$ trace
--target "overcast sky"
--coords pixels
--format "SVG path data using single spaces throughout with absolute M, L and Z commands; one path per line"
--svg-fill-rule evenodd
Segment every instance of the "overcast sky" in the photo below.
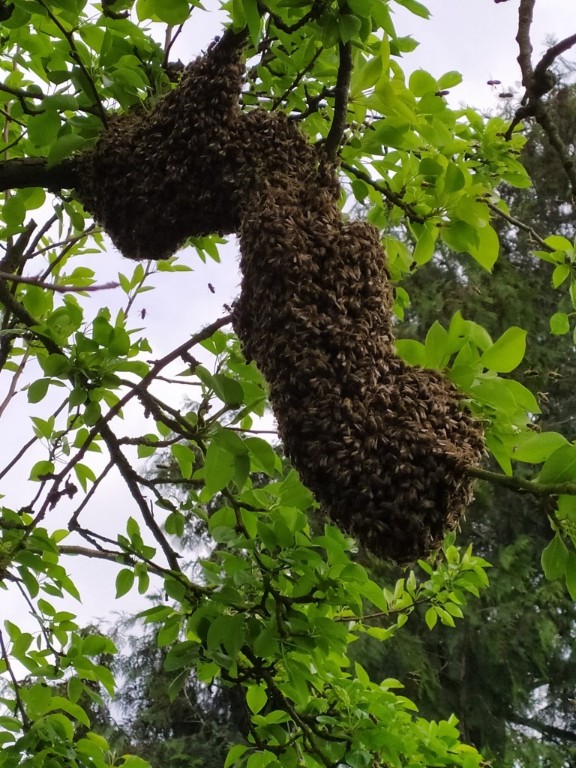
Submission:
M 437 77 L 449 70 L 459 70 L 465 81 L 451 92 L 450 99 L 454 106 L 464 103 L 483 109 L 495 109 L 499 106 L 498 89 L 487 85 L 488 80 L 501 79 L 503 90 L 518 90 L 520 77 L 516 56 L 517 0 L 497 4 L 490 0 L 429 0 L 427 4 L 434 17 L 428 22 L 400 9 L 396 9 L 397 32 L 402 35 L 411 35 L 422 44 L 402 62 L 408 71 L 422 67 Z M 187 261 L 194 269 L 194 273 L 160 274 L 151 281 L 157 288 L 137 302 L 135 311 L 147 308 L 147 332 L 153 344 L 154 355 L 158 357 L 225 312 L 221 306 L 237 295 L 239 283 L 235 246 L 223 249 L 223 262 L 218 265 L 210 262 L 204 267 L 192 253 Z M 67 561 L 80 583 L 81 590 L 86 596 L 82 614 L 84 620 L 108 614 L 112 609 L 128 609 L 126 600 L 116 605 L 112 599 L 115 568 L 96 561 L 80 570 Z M 576 32 L 576 0 L 538 0 L 533 35 L 536 62 L 550 37 L 557 41 Z M 178 41 L 174 56 L 187 62 L 204 49 L 220 30 L 219 14 L 196 11 L 189 35 Z M 92 514 L 117 520 L 117 511 L 130 503 L 120 481 L 115 480 L 96 494 L 97 500 L 92 506 Z M 119 270 L 129 273 L 134 266 L 112 249 L 109 254 L 91 259 L 91 264 L 98 265 L 99 282 L 113 278 Z M 2 419 L 3 434 L 19 435 L 26 401 L 23 393 L 12 411 L 9 423 Z M 1 489 L 7 494 L 6 503 L 11 506 L 28 501 L 32 492 L 23 474 L 17 486 Z M 2 597 L 0 620 L 11 614 L 12 602 Z M 104 294 L 94 294 L 90 301 L 96 306 L 104 299 Z M 46 416 L 45 407 L 41 404 L 34 409 L 35 415 Z M 66 509 L 54 511 L 64 526 Z M 116 296 L 109 293 L 112 304 L 118 304 Z M 180 391 L 170 395 L 171 399 L 183 396 Z M 13 451 L 15 445 L 9 440 L 8 452 Z M 209 282 L 214 288 L 214 294 L 208 287 Z M 27 434 L 16 445 L 27 439 Z

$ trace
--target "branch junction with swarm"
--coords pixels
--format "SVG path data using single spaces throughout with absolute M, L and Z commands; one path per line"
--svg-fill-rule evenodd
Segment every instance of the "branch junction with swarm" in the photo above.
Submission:
M 499 476 L 480 469 L 484 446 L 482 426 L 468 414 L 455 387 L 438 372 L 410 366 L 395 354 L 391 315 L 392 292 L 378 231 L 367 222 L 347 221 L 340 211 L 336 153 L 344 128 L 351 63 L 349 47 L 341 45 L 333 124 L 325 143 L 312 147 L 294 122 L 280 114 L 259 109 L 241 111 L 240 98 L 244 75 L 243 34 L 227 33 L 184 70 L 180 83 L 149 112 L 108 117 L 95 147 L 50 168 L 39 157 L 0 164 L 0 188 L 42 185 L 50 189 L 71 188 L 125 257 L 139 259 L 169 258 L 190 236 L 238 233 L 241 251 L 242 291 L 233 311 L 233 325 L 247 357 L 255 360 L 269 384 L 270 398 L 287 454 L 328 515 L 376 554 L 403 563 L 428 555 L 457 524 L 470 500 L 476 476 L 498 483 Z

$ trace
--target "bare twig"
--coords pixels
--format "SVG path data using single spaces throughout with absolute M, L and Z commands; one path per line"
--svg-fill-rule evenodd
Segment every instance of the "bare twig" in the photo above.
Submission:
M 0 417 L 1 417 L 16 393 L 16 389 L 18 381 L 23 372 L 28 360 L 28 353 L 25 353 L 20 361 L 17 369 L 12 376 L 6 397 L 4 399 L 0 404 Z
M 548 252 L 554 252 L 554 249 L 546 243 L 544 239 L 538 234 L 534 228 L 517 218 L 505 212 L 496 204 L 489 200 L 482 198 L 482 201 L 487 205 L 489 209 L 512 225 L 528 233 L 531 239 L 539 245 L 544 250 Z
M 73 513 L 69 521 L 68 525 L 69 531 L 78 528 L 78 520 L 80 515 L 95 493 L 97 489 L 109 472 L 114 466 L 114 461 L 110 460 L 91 486 L 88 492 L 80 504 Z
M 184 27 L 184 23 L 181 23 L 175 33 L 172 35 L 173 26 L 168 26 L 166 30 L 163 66 L 164 68 L 168 67 L 169 63 L 169 58 L 171 50 L 174 44 L 182 32 Z
M 118 288 L 120 284 L 116 282 L 110 282 L 98 285 L 82 286 L 67 286 L 44 282 L 40 278 L 26 277 L 0 271 L 0 279 L 12 282 L 33 285 L 48 290 L 59 293 L 82 292 L 94 292 Z
M 58 214 L 54 213 L 40 228 L 30 244 L 25 254 L 25 259 L 28 260 L 34 255 L 36 255 L 36 249 L 41 240 L 58 220 Z M 45 248 L 38 252 L 44 252 Z
M 167 540 L 149 508 L 146 500 L 140 490 L 138 476 L 118 444 L 116 437 L 107 423 L 101 423 L 99 430 L 108 448 L 110 456 L 120 473 L 140 511 L 141 515 L 150 531 L 162 549 L 170 567 L 174 571 L 179 571 L 180 568 L 177 555 Z

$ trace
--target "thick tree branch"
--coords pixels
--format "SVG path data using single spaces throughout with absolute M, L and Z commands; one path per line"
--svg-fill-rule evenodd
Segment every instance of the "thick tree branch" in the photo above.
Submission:
M 571 186 L 572 197 L 576 202 L 576 167 L 569 151 L 547 109 L 541 98 L 554 87 L 556 80 L 550 68 L 556 58 L 576 44 L 576 34 L 567 37 L 547 50 L 535 68 L 532 64 L 532 45 L 530 36 L 535 0 L 520 0 L 518 30 L 516 38 L 519 48 L 518 61 L 522 75 L 522 80 L 525 90 L 520 107 L 516 112 L 505 137 L 509 140 L 515 127 L 525 118 L 534 117 L 545 133 L 551 145 L 556 152 Z
M 533 50 L 530 36 L 535 0 L 521 0 L 519 7 L 519 16 L 518 29 L 516 38 L 519 48 L 519 53 L 517 58 L 522 75 L 522 82 L 525 88 L 529 88 L 533 73 L 531 56 Z
M 0 163 L 0 193 L 9 189 L 17 189 L 33 187 L 42 187 L 54 192 L 75 187 L 78 180 L 75 160 L 67 159 L 58 164 L 49 167 L 45 158 L 31 158 L 16 158 Z
M 324 146 L 326 152 L 329 157 L 334 157 L 338 151 L 347 123 L 347 111 L 350 83 L 353 66 L 350 42 L 346 43 L 340 43 L 339 50 L 339 64 L 335 92 L 334 113 L 332 123 Z
M 556 743 L 562 743 L 567 741 L 576 742 L 576 732 L 543 722 L 535 718 L 527 718 L 517 715 L 511 714 L 509 717 L 510 722 L 538 731 L 541 734 L 547 739 Z

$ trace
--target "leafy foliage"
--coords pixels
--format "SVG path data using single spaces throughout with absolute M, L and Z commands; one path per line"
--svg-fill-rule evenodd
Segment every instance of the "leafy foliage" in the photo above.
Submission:
M 428 10 L 416 0 L 365 0 L 294 2 L 241 0 L 220 5 L 233 32 L 246 35 L 248 70 L 240 108 L 284 112 L 307 136 L 339 156 L 349 207 L 358 203 L 385 239 L 398 319 L 407 322 L 396 349 L 409 364 L 441 370 L 461 389 L 473 414 L 484 423 L 494 468 L 474 472 L 497 487 L 526 491 L 548 502 L 534 533 L 522 519 L 499 548 L 459 548 L 448 538 L 438 556 L 381 584 L 345 533 L 326 520 L 295 472 L 258 432 L 267 407 L 267 384 L 254 364 L 244 359 L 226 314 L 200 330 L 176 328 L 170 352 L 154 350 L 136 306 L 159 272 L 194 283 L 190 267 L 177 256 L 155 265 L 118 263 L 118 281 L 102 283 L 105 234 L 87 215 L 74 193 L 74 158 L 91 147 L 116 113 L 149 113 L 180 76 L 169 55 L 176 37 L 204 11 L 186 0 L 104 0 L 99 7 L 81 0 L 14 0 L 0 5 L 3 44 L 0 107 L 3 122 L 1 232 L 6 247 L 0 263 L 0 360 L 5 386 L 0 415 L 6 421 L 25 397 L 0 474 L 5 483 L 0 514 L 0 578 L 14 609 L 0 630 L 1 705 L 0 766 L 143 766 L 159 752 L 129 753 L 129 741 L 113 740 L 104 712 L 117 686 L 110 660 L 116 645 L 101 632 L 82 630 L 70 602 L 80 600 L 78 558 L 96 567 L 113 564 L 117 599 L 162 591 L 166 599 L 139 612 L 155 638 L 167 694 L 175 703 L 214 687 L 234 694 L 238 725 L 226 733 L 226 768 L 404 765 L 481 766 L 476 747 L 489 741 L 466 719 L 478 699 L 468 686 L 455 695 L 460 670 L 450 651 L 461 642 L 453 627 L 488 584 L 485 555 L 510 572 L 520 562 L 530 600 L 498 613 L 498 633 L 472 609 L 468 640 L 485 665 L 495 640 L 516 639 L 521 623 L 541 635 L 542 669 L 531 690 L 560 690 L 561 677 L 550 678 L 546 654 L 566 659 L 571 617 L 559 642 L 553 641 L 554 613 L 576 589 L 573 419 L 563 436 L 560 399 L 535 395 L 526 366 L 550 375 L 551 344 L 570 360 L 569 338 L 575 299 L 573 234 L 560 220 L 536 219 L 522 195 L 538 209 L 540 188 L 529 189 L 533 163 L 544 145 L 535 133 L 526 144 L 517 116 L 484 118 L 472 109 L 450 109 L 443 92 L 460 82 L 455 71 L 436 78 L 419 69 L 407 78 L 400 64 L 416 42 L 396 35 L 391 12 L 396 4 L 425 19 Z M 433 683 L 449 692 L 445 701 L 410 693 L 411 678 L 378 677 L 353 646 L 384 649 L 391 657 L 419 620 L 445 649 L 448 671 Z M 546 294 L 544 328 L 532 326 L 533 306 L 508 302 L 511 281 L 499 279 L 516 259 L 524 265 L 532 289 L 544 276 L 558 292 Z M 535 117 L 550 140 L 571 189 L 570 144 L 548 130 L 535 84 L 527 93 L 525 117 Z M 98 502 L 112 477 L 127 493 L 108 516 Z M 218 260 L 222 237 L 190 239 L 190 251 Z M 572 91 L 558 89 L 545 114 L 557 119 Z M 431 275 L 448 290 L 428 294 L 411 288 Z M 506 670 L 508 694 L 526 668 L 520 663 Z M 169 451 L 169 461 L 147 472 L 141 461 Z M 488 308 L 470 302 L 472 280 L 478 280 Z M 175 384 L 194 387 L 191 401 L 182 403 Z M 478 495 L 486 510 L 493 491 L 482 488 Z M 175 735 L 158 726 L 151 739 Z M 533 728 L 538 720 L 527 717 L 516 724 Z M 202 548 L 192 533 L 206 533 Z M 409 291 L 422 303 L 412 309 Z M 457 727 L 464 714 L 464 742 Z

